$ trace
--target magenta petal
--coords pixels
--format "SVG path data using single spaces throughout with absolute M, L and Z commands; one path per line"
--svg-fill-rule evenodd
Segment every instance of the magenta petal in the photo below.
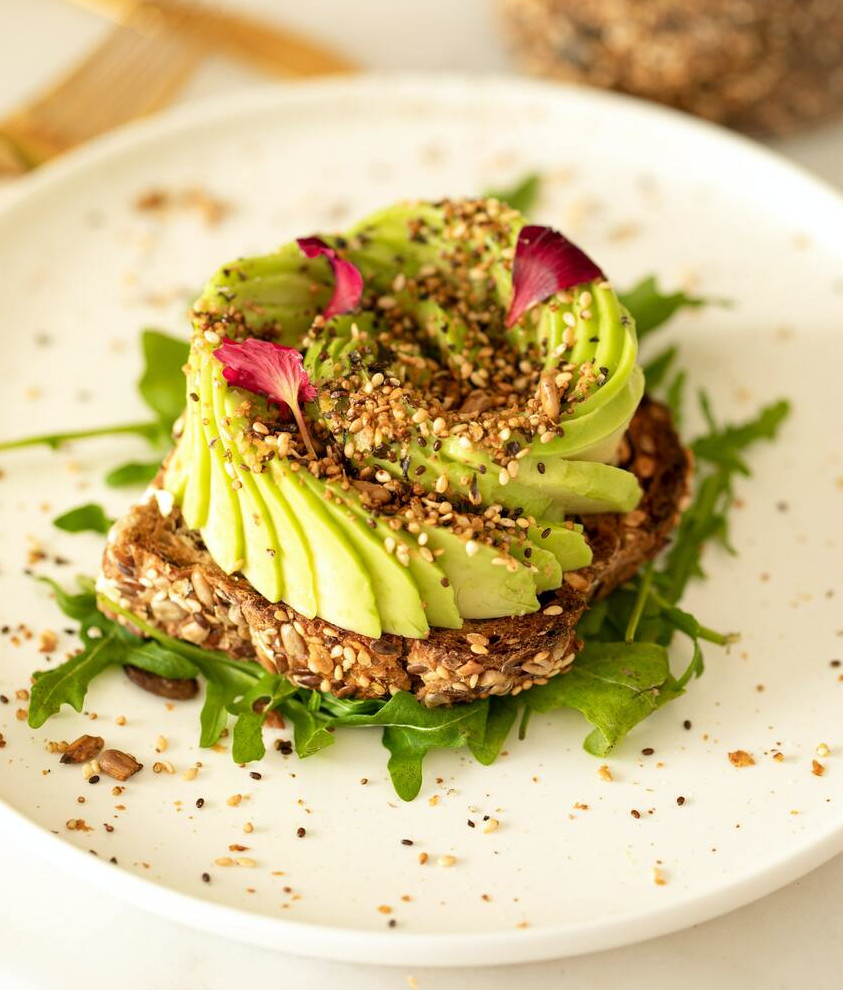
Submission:
M 303 367 L 302 355 L 295 349 L 251 337 L 240 343 L 225 338 L 222 344 L 214 351 L 214 355 L 223 365 L 223 375 L 226 381 L 235 386 L 265 396 L 268 400 L 292 411 L 299 403 L 313 400 L 318 396 Z
M 223 365 L 223 375 L 226 381 L 233 385 L 263 396 L 290 413 L 298 426 L 303 440 L 311 456 L 316 456 L 301 408 L 301 403 L 315 399 L 318 393 L 311 383 L 304 369 L 302 356 L 296 349 L 251 337 L 240 343 L 225 338 L 222 344 L 214 351 L 214 355 Z
M 363 289 L 363 276 L 352 262 L 339 258 L 335 250 L 318 237 L 297 238 L 297 245 L 307 258 L 325 256 L 330 262 L 335 280 L 333 294 L 323 314 L 325 319 L 355 310 L 359 307 Z
M 518 237 L 512 271 L 513 295 L 505 323 L 507 327 L 513 327 L 530 306 L 546 299 L 565 289 L 606 277 L 595 263 L 580 249 L 560 233 L 548 227 L 529 225 L 522 228 Z

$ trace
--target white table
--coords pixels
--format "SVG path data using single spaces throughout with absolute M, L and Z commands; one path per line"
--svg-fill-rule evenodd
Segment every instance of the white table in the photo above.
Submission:
M 743 990 L 754 986 L 774 990 L 839 988 L 843 963 L 843 912 L 837 908 L 843 883 L 843 856 L 803 880 L 754 905 L 703 926 L 637 946 L 569 960 L 489 971 L 383 969 L 302 960 L 227 942 L 163 922 L 76 881 L 0 842 L 0 986 L 4 990 L 96 990 L 118 986 L 123 990 L 216 989 L 247 981 L 286 987 L 401 988 L 412 975 L 421 989 L 498 990 L 517 982 L 521 990 L 565 985 L 566 990 L 616 988 Z M 493 0 L 289 0 L 228 0 L 267 16 L 277 16 L 349 52 L 364 65 L 377 68 L 513 71 L 496 30 Z M 108 28 L 98 17 L 57 0 L 0 0 L 0 115 L 54 76 L 61 65 L 81 54 Z M 778 145 L 780 151 L 843 187 L 843 128 L 843 123 Z M 180 98 L 187 100 L 262 81 L 246 69 L 214 59 L 201 69 Z

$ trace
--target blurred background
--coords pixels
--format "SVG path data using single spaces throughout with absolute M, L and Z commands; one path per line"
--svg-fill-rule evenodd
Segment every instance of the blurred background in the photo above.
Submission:
M 175 0 L 0 0 L 0 132 L 12 143 L 15 161 L 29 165 L 141 111 L 264 83 L 269 78 L 323 74 L 335 70 L 404 70 L 524 73 L 624 91 L 669 104 L 757 136 L 838 185 L 843 182 L 843 0 L 423 0 L 226 0 L 207 6 Z M 151 55 L 161 60 L 155 85 L 139 74 L 132 100 L 109 101 L 112 76 L 103 73 L 102 62 L 130 64 L 132 56 L 148 63 Z M 94 107 L 75 90 L 62 102 L 62 80 L 81 65 L 88 72 L 100 70 L 102 106 Z M 145 51 L 132 50 L 121 22 L 143 39 Z M 45 93 L 55 99 L 44 106 Z

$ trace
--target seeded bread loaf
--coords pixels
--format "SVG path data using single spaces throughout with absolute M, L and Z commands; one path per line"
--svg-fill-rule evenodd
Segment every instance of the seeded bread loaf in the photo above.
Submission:
M 237 659 L 256 659 L 270 671 L 284 673 L 301 686 L 333 693 L 340 697 L 378 698 L 400 690 L 411 691 L 427 705 L 449 704 L 491 695 L 516 694 L 568 668 L 578 650 L 575 628 L 590 600 L 606 595 L 629 578 L 664 546 L 677 522 L 687 493 L 691 468 L 690 456 L 678 440 L 667 407 L 646 398 L 632 421 L 622 445 L 621 464 L 636 473 L 645 494 L 638 508 L 624 516 L 607 514 L 582 518 L 594 555 L 590 567 L 567 574 L 561 589 L 543 595 L 541 611 L 520 617 L 467 621 L 459 630 L 433 629 L 427 639 L 413 639 L 387 634 L 376 640 L 301 615 L 288 606 L 268 602 L 240 576 L 226 574 L 213 562 L 197 532 L 189 530 L 165 493 L 145 499 L 116 524 L 109 536 L 98 589 L 106 596 L 171 636 L 222 651 Z

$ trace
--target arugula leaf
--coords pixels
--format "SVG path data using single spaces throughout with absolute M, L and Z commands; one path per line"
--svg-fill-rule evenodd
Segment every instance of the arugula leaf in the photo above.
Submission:
M 481 741 L 471 734 L 467 741 L 468 747 L 475 759 L 483 765 L 491 765 L 498 757 L 517 717 L 520 706 L 518 700 L 509 696 L 487 698 L 488 708 L 484 735 Z
M 106 534 L 115 520 L 107 516 L 102 506 L 95 503 L 87 503 L 74 509 L 68 511 L 53 519 L 53 524 L 56 528 L 70 533 L 91 532 Z
M 576 708 L 595 726 L 585 740 L 584 747 L 591 755 L 606 756 L 633 727 L 660 707 L 659 695 L 661 690 L 671 679 L 667 650 L 657 643 L 589 642 L 583 648 L 570 670 L 549 680 L 547 684 L 532 688 L 524 697 L 527 707 L 541 714 L 559 708 Z
M 537 201 L 541 191 L 542 177 L 537 173 L 529 173 L 511 187 L 500 189 L 489 189 L 484 193 L 484 197 L 497 199 L 524 214 L 529 213 Z
M 646 391 L 652 395 L 661 385 L 671 368 L 678 354 L 678 349 L 674 344 L 661 352 L 643 366 L 646 384 Z
M 91 627 L 96 627 L 102 629 L 110 628 L 111 621 L 98 610 L 94 581 L 89 578 L 83 577 L 77 578 L 77 584 L 80 589 L 79 593 L 73 594 L 63 589 L 57 582 L 46 576 L 39 576 L 37 580 L 49 586 L 53 592 L 60 610 L 67 616 L 78 621 L 83 631 Z
M 128 462 L 113 469 L 106 474 L 105 479 L 106 484 L 112 487 L 122 487 L 134 485 L 145 485 L 152 481 L 160 469 L 160 460 L 145 462 Z
M 83 633 L 84 650 L 57 668 L 42 673 L 33 684 L 30 697 L 28 724 L 33 728 L 39 728 L 50 717 L 58 712 L 63 704 L 68 704 L 78 712 L 82 711 L 85 697 L 91 681 L 109 667 L 121 663 L 125 654 L 125 642 L 117 625 L 99 638 L 94 639 Z
M 680 310 L 684 308 L 699 308 L 711 301 L 689 296 L 682 291 L 667 295 L 661 292 L 654 276 L 648 276 L 628 291 L 619 294 L 619 298 L 635 319 L 638 339 L 640 340 L 661 326 Z
M 693 441 L 691 447 L 696 457 L 721 467 L 732 473 L 747 475 L 751 473 L 745 462 L 740 455 L 752 444 L 763 439 L 773 439 L 790 411 L 790 404 L 785 400 L 780 400 L 763 408 L 753 420 L 719 429 L 712 421 L 710 433 Z M 703 393 L 700 397 L 701 407 L 710 411 L 710 406 Z
M 185 403 L 185 381 L 182 369 L 188 357 L 189 347 L 187 342 L 156 330 L 148 329 L 142 332 L 142 348 L 146 366 L 138 384 L 138 389 L 147 406 L 157 414 L 167 433 L 174 422 L 182 413 Z
M 227 725 L 229 713 L 227 708 L 230 692 L 224 684 L 214 680 L 207 680 L 205 688 L 205 697 L 202 709 L 200 713 L 200 746 L 204 748 L 210 748 L 218 743 Z
M 232 736 L 232 756 L 236 763 L 246 763 L 262 759 L 265 754 L 265 747 L 262 736 L 262 728 L 270 711 L 280 706 L 282 701 L 297 692 L 297 686 L 282 676 L 265 672 L 258 681 L 239 701 L 229 706 L 229 711 L 237 716 Z M 266 701 L 263 711 L 254 711 L 254 705 L 259 701 Z
M 199 672 L 197 666 L 186 658 L 154 641 L 141 641 L 126 631 L 127 640 L 125 658 L 120 662 L 134 666 L 161 677 L 173 680 L 195 678 Z
M 297 697 L 288 698 L 282 705 L 283 714 L 290 719 L 294 729 L 294 743 L 297 755 L 301 758 L 311 756 L 335 743 L 335 738 L 328 730 L 329 719 L 319 713 L 318 707 L 321 700 L 316 692 L 307 692 L 316 699 L 316 709 L 312 708 L 312 703 L 304 703 Z
M 485 741 L 488 701 L 481 701 L 445 708 L 426 708 L 409 692 L 398 692 L 376 713 L 369 715 L 348 715 L 335 720 L 335 724 L 362 726 L 384 726 L 383 743 L 391 754 L 388 763 L 389 773 L 398 796 L 406 801 L 413 800 L 419 792 L 422 782 L 422 763 L 425 755 L 433 748 L 461 748 L 473 740 L 478 747 Z

